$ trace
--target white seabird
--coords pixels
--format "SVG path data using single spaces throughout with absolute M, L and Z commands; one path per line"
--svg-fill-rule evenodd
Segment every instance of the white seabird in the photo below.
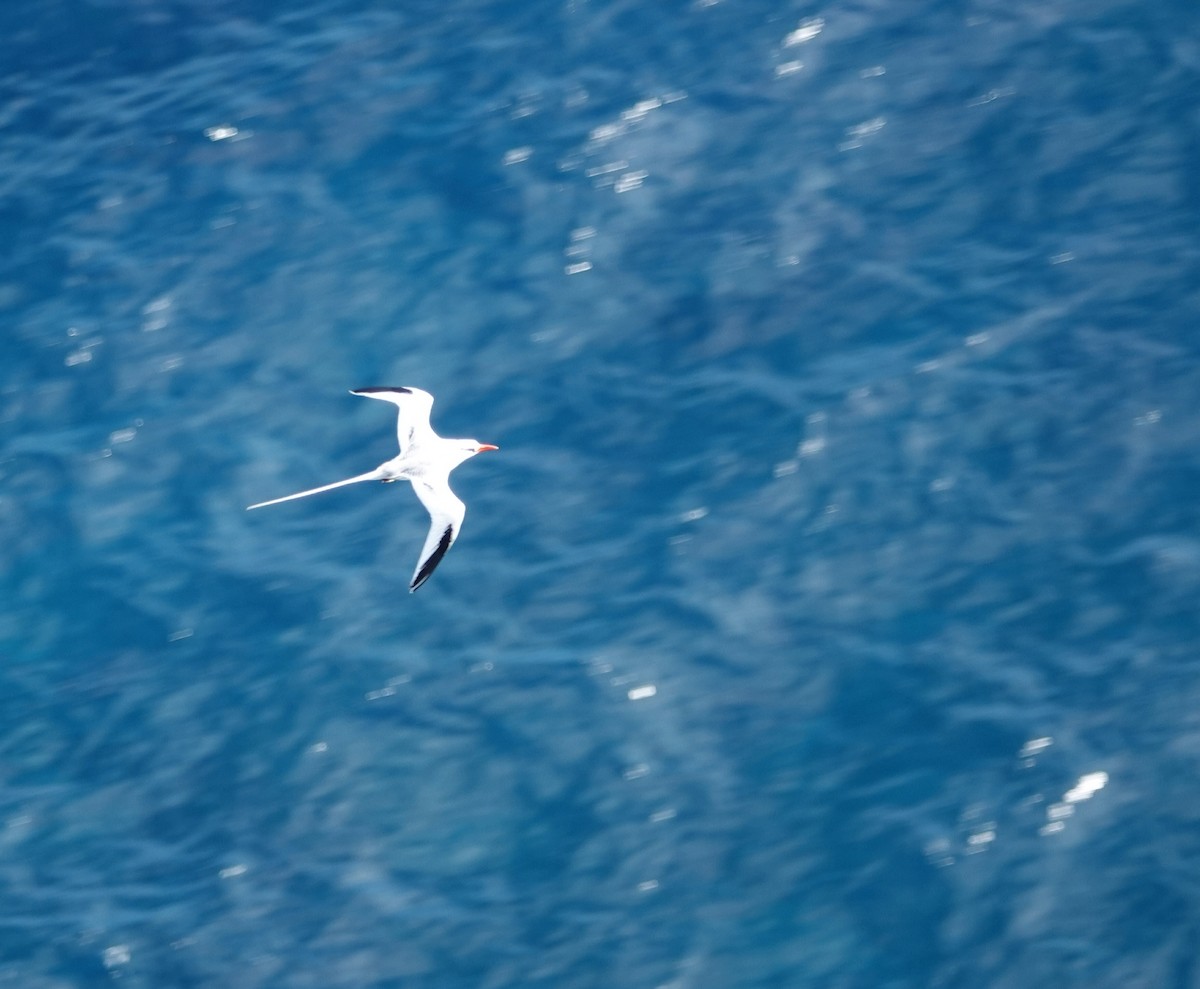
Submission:
M 410 585 L 410 592 L 415 591 L 428 579 L 456 539 L 465 515 L 465 505 L 450 489 L 448 479 L 450 471 L 477 453 L 499 449 L 494 445 L 481 443 L 473 439 L 447 439 L 435 433 L 428 422 L 434 397 L 422 390 L 409 387 L 371 387 L 353 390 L 352 394 L 386 401 L 398 406 L 397 430 L 400 450 L 399 455 L 367 473 L 316 488 L 248 506 L 250 510 L 305 497 L 354 483 L 378 480 L 384 482 L 407 480 L 430 515 L 431 525 Z

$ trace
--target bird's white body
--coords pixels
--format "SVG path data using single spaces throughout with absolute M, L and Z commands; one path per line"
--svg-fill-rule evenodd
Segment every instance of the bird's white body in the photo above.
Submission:
M 398 407 L 397 431 L 400 450 L 399 455 L 385 462 L 372 471 L 327 485 L 249 506 L 254 509 L 305 497 L 348 485 L 368 481 L 392 482 L 407 479 L 430 515 L 431 526 L 410 585 L 413 592 L 427 580 L 457 537 L 465 514 L 465 504 L 449 489 L 448 474 L 466 460 L 480 452 L 498 449 L 494 446 L 467 439 L 449 439 L 438 436 L 431 428 L 429 418 L 434 397 L 415 387 L 352 389 L 352 394 L 390 402 Z

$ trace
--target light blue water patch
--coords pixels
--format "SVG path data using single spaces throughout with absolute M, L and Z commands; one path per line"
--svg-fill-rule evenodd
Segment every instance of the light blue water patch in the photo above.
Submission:
M 1197 360 L 1196 14 L 1185 3 L 810 7 L 761 3 L 116 3 L 10 4 L 0 15 L 0 879 L 0 983 L 18 986 L 676 987 L 1189 986 L 1195 984 L 1197 623 L 1200 382 Z M 411 384 L 436 394 L 434 427 L 501 446 L 453 475 L 468 510 L 461 537 L 425 588 L 406 593 L 428 520 L 406 486 L 359 485 L 247 515 L 247 504 L 363 472 L 395 453 L 391 410 L 346 394 L 353 387 Z

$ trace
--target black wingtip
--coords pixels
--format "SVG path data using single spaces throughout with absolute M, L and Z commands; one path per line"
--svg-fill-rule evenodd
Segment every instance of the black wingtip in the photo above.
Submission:
M 410 593 L 414 592 L 428 579 L 447 552 L 453 539 L 453 526 L 447 526 L 436 548 L 420 569 L 410 586 Z
M 367 395 L 379 393 L 397 393 L 412 394 L 411 389 L 399 386 L 393 387 L 368 387 L 350 390 L 350 394 L 361 395 Z

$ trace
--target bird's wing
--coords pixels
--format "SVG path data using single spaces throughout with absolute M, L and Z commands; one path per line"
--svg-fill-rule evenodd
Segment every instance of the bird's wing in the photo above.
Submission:
M 414 439 L 419 439 L 422 433 L 431 433 L 429 420 L 433 399 L 432 395 L 420 389 L 408 387 L 370 387 L 352 390 L 352 394 L 390 402 L 398 407 L 397 433 L 401 456 L 405 454 Z
M 410 592 L 415 591 L 429 578 L 456 539 L 465 515 L 465 505 L 451 490 L 446 480 L 432 483 L 422 479 L 411 481 L 415 492 L 431 516 L 430 529 L 420 555 L 410 586 Z
M 370 472 L 316 488 L 303 491 L 279 498 L 248 506 L 247 510 L 255 509 L 305 497 L 346 485 L 362 482 L 382 479 L 385 476 L 378 468 Z

